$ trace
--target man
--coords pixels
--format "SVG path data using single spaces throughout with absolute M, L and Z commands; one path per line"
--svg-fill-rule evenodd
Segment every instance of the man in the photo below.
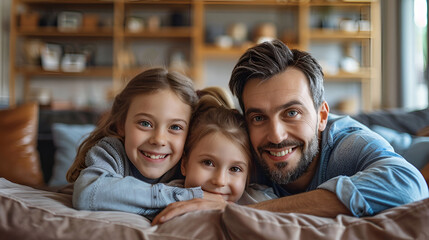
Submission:
M 265 177 L 260 182 L 272 186 L 279 198 L 258 203 L 248 206 L 269 211 L 304 213 L 326 217 L 334 217 L 341 213 L 360 217 L 373 215 L 389 208 L 419 200 L 428 197 L 428 187 L 423 177 L 418 170 L 394 151 L 387 141 L 350 117 L 329 115 L 329 107 L 324 98 L 323 75 L 321 67 L 313 57 L 305 52 L 290 49 L 279 40 L 262 43 L 247 50 L 239 60 L 233 70 L 229 85 L 232 92 L 238 99 L 247 123 L 251 142 L 258 165 L 257 169 Z M 196 199 L 185 202 L 177 202 L 168 206 L 153 222 L 158 223 L 189 211 L 214 208 L 223 208 L 225 204 Z
M 328 217 L 334 217 L 339 214 L 351 214 L 355 216 L 369 216 L 389 208 L 408 203 L 428 197 L 428 188 L 420 172 L 394 151 L 392 147 L 382 138 L 349 117 L 330 116 L 328 103 L 324 100 L 323 74 L 320 66 L 312 56 L 305 52 L 290 49 L 280 41 L 276 40 L 271 42 L 266 42 L 249 49 L 240 59 L 233 70 L 229 85 L 232 92 L 237 97 L 246 119 L 253 148 L 258 162 L 276 193 L 281 198 L 252 205 L 252 207 L 278 212 L 299 212 Z

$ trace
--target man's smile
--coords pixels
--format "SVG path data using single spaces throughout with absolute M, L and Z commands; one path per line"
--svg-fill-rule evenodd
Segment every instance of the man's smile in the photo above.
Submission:
M 284 150 L 280 151 L 276 151 L 268 150 L 267 151 L 270 155 L 278 157 L 282 157 L 292 152 L 293 150 L 293 148 L 291 148 Z
M 291 147 L 279 149 L 265 149 L 261 152 L 261 156 L 262 154 L 267 155 L 265 156 L 275 162 L 284 161 L 288 161 L 289 157 L 290 158 L 297 148 L 296 145 L 295 147 Z

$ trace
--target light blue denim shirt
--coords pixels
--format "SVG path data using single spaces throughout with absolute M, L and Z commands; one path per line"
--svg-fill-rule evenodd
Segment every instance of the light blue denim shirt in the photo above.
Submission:
M 82 171 L 74 184 L 73 199 L 73 204 L 74 208 L 82 210 L 92 210 L 99 211 L 104 210 L 121 211 L 139 214 L 149 218 L 153 217 L 169 204 L 173 202 L 187 200 L 195 198 L 202 198 L 203 192 L 200 187 L 194 188 L 184 188 L 162 184 L 172 181 L 178 166 L 170 170 L 159 179 L 147 179 L 137 170 L 127 157 L 123 144 L 119 139 L 111 137 L 106 137 L 101 140 L 93 147 L 88 152 L 85 161 L 87 167 Z
M 322 135 L 319 167 L 306 191 L 320 188 L 328 190 L 336 194 L 339 199 L 351 212 L 355 216 L 361 217 L 373 215 L 390 208 L 429 197 L 428 192 L 428 187 L 422 175 L 416 168 L 395 152 L 389 143 L 383 138 L 363 125 L 347 116 L 339 116 L 330 114 L 327 126 Z M 274 183 L 273 187 L 276 194 L 281 197 L 291 195 L 279 185 Z

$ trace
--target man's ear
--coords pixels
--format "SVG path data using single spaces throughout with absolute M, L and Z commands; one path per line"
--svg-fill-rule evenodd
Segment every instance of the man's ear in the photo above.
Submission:
M 181 164 L 181 172 L 183 176 L 186 176 L 186 165 L 185 167 L 187 160 L 185 154 L 183 154 Z
M 329 111 L 329 106 L 327 102 L 325 101 L 324 101 L 319 108 L 318 115 L 319 120 L 318 118 L 319 123 L 318 127 L 318 131 L 323 131 L 326 127 L 328 119 Z

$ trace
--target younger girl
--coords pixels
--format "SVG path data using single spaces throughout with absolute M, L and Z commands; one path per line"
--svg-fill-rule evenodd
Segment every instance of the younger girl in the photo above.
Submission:
M 222 196 L 224 201 L 208 201 L 202 202 L 197 199 L 185 202 L 177 202 L 170 205 L 154 219 L 153 224 L 163 223 L 175 216 L 194 210 L 224 208 L 227 202 L 237 202 L 241 204 L 255 203 L 261 201 L 276 198 L 271 188 L 258 185 L 252 185 L 245 191 L 252 168 L 250 144 L 244 118 L 237 110 L 233 109 L 233 103 L 230 96 L 221 88 L 211 87 L 199 92 L 200 99 L 192 118 L 190 128 L 184 150 L 184 155 L 181 165 L 181 170 L 186 179 L 173 181 L 188 188 L 200 186 L 204 191 Z
M 191 80 L 177 73 L 172 72 L 159 68 L 145 71 L 133 78 L 115 99 L 110 112 L 104 120 L 79 147 L 75 161 L 67 173 L 67 181 L 74 182 L 73 205 L 76 209 L 95 210 L 114 210 L 135 213 L 151 217 L 172 202 L 187 200 L 195 198 L 202 198 L 204 192 L 198 187 L 185 189 L 158 184 L 168 182 L 180 176 L 178 163 L 181 158 L 192 111 L 198 99 Z
M 200 99 L 192 118 L 189 132 L 184 151 L 184 155 L 181 166 L 182 174 L 185 176 L 184 187 L 194 187 L 201 186 L 204 191 L 216 194 L 221 195 L 225 201 L 234 202 L 238 201 L 242 195 L 248 181 L 249 172 L 251 168 L 251 157 L 249 139 L 243 117 L 238 111 L 233 109 L 233 103 L 231 98 L 222 88 L 212 87 L 203 90 L 199 92 Z

